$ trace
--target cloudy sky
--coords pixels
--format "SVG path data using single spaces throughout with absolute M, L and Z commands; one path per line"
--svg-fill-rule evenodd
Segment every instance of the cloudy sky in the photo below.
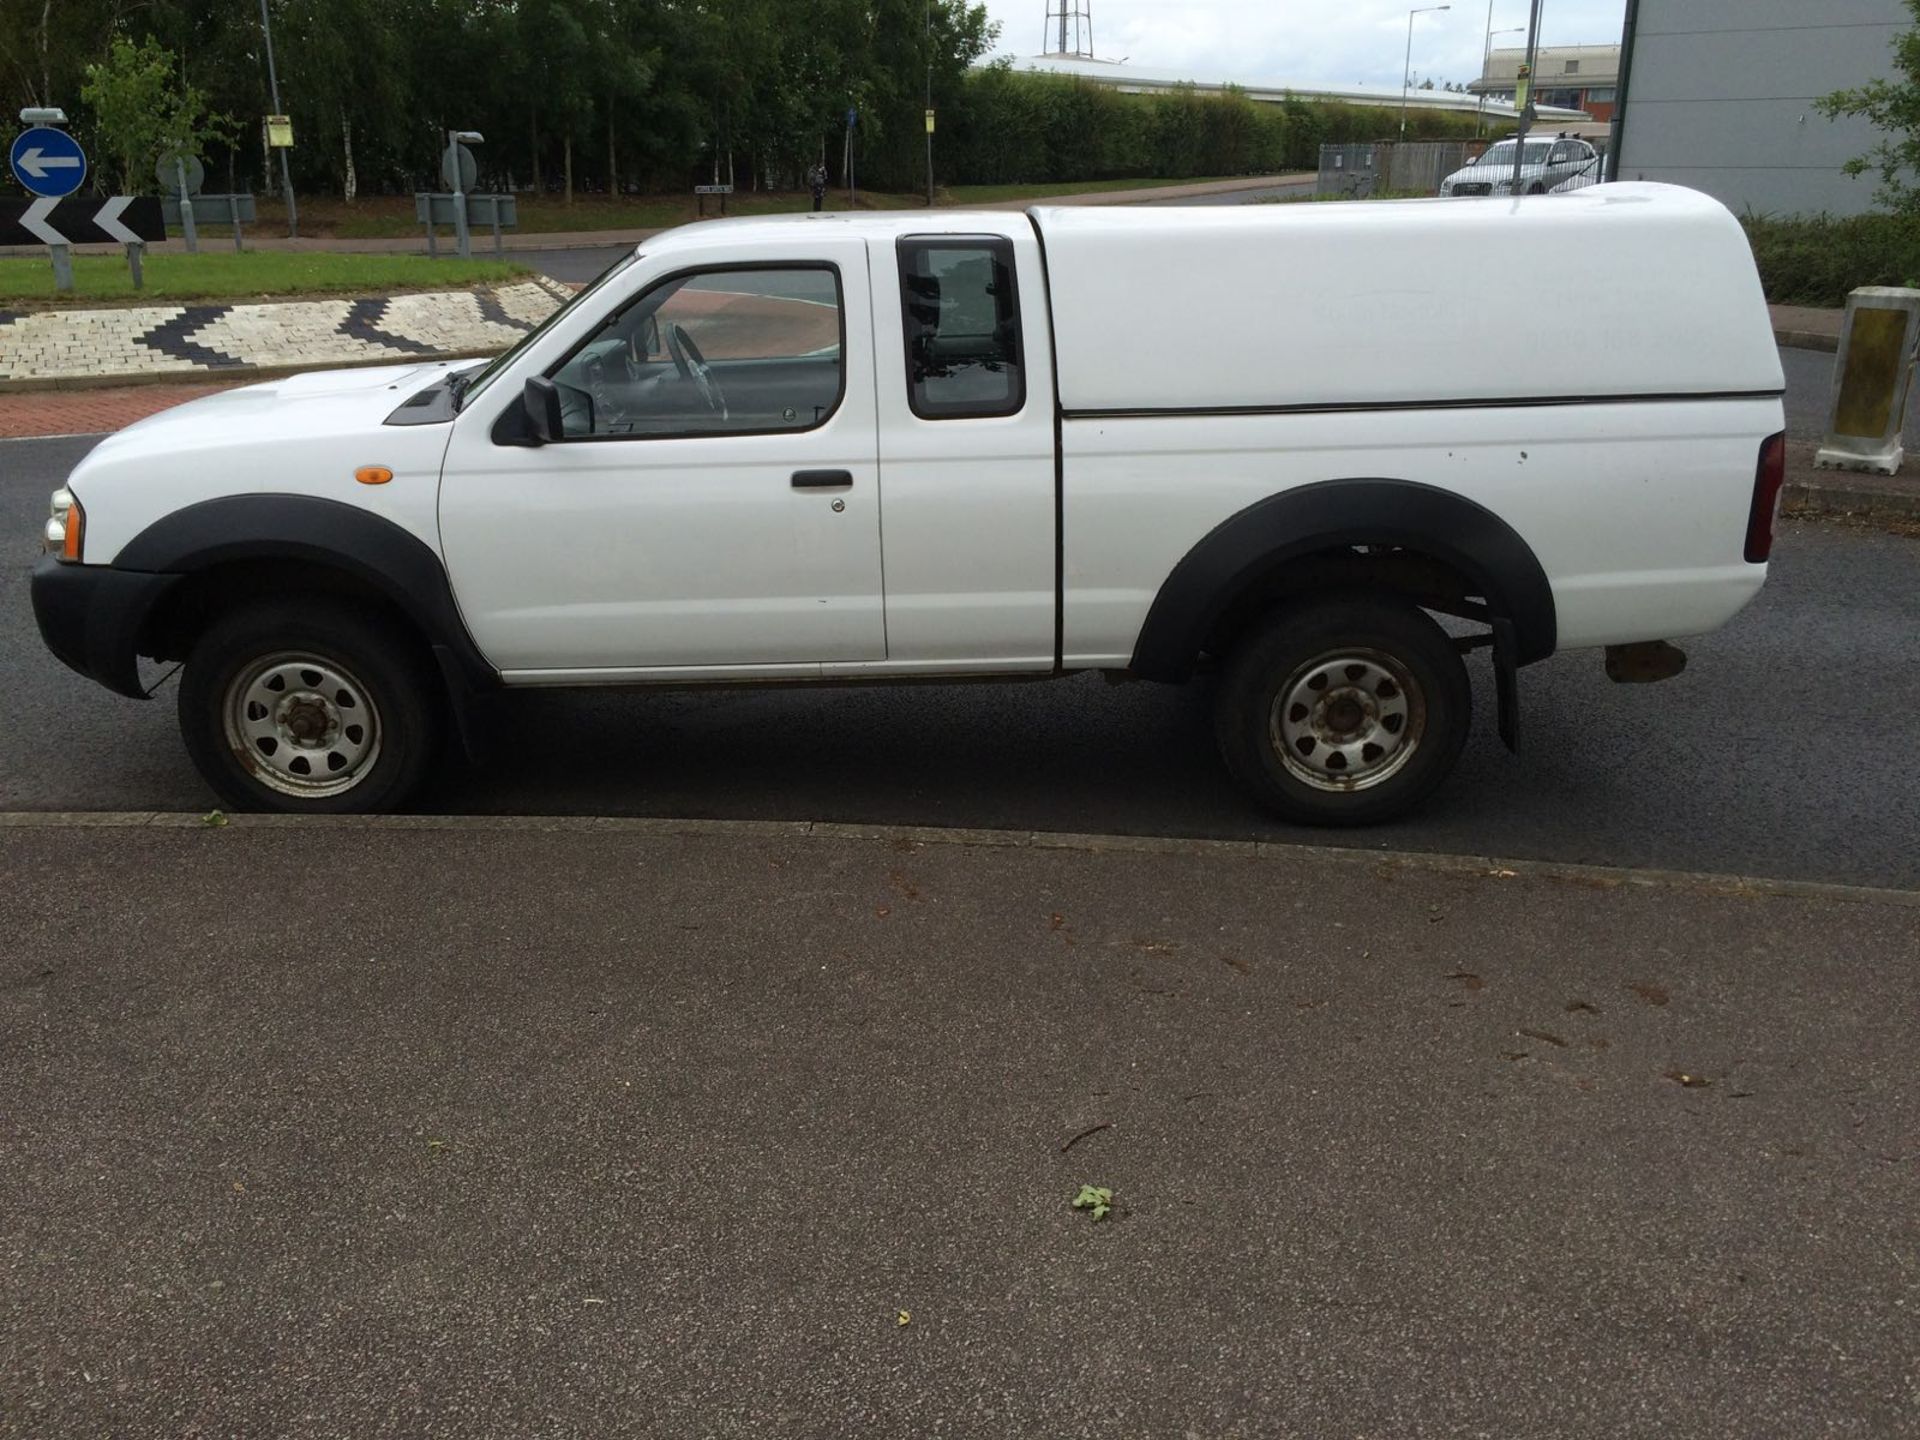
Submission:
M 1410 6 L 1435 0 L 1084 0 L 1092 12 L 1095 56 L 1165 72 L 1171 68 L 1203 78 L 1267 79 L 1399 85 Z M 1449 12 L 1420 15 L 1414 22 L 1413 71 L 1438 81 L 1467 81 L 1478 75 L 1488 14 L 1486 0 L 1455 0 Z M 1619 43 L 1623 0 L 1544 0 L 1542 44 Z M 997 53 L 1027 55 L 1041 52 L 1047 0 L 985 0 L 990 14 L 1002 24 Z M 1526 25 L 1529 0 L 1493 0 L 1493 28 Z M 1522 44 L 1524 35 L 1496 37 L 1495 46 Z

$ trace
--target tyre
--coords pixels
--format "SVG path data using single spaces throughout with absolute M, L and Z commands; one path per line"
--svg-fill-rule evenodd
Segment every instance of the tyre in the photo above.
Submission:
M 1466 740 L 1471 717 L 1471 691 L 1464 664 L 1444 630 L 1412 603 L 1375 592 L 1347 592 L 1286 603 L 1244 635 L 1228 655 L 1216 699 L 1216 734 L 1222 754 L 1233 775 L 1258 801 L 1289 822 L 1316 825 L 1364 825 L 1399 817 L 1422 802 L 1450 773 Z
M 1544 184 L 1540 182 L 1534 182 L 1528 189 L 1526 193 L 1530 195 L 1538 195 L 1546 193 L 1546 188 Z
M 256 603 L 220 616 L 202 633 L 188 656 L 179 692 L 179 722 L 186 747 L 203 777 L 226 805 L 236 810 L 305 813 L 381 812 L 401 808 L 422 782 L 437 751 L 440 726 L 438 695 L 425 655 L 372 612 L 330 601 L 287 600 Z

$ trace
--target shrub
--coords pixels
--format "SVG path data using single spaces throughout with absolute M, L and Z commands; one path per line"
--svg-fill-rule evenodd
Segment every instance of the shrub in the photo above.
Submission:
M 1774 218 L 1749 215 L 1742 220 L 1753 250 L 1767 299 L 1773 303 L 1843 307 L 1850 290 L 1863 285 L 1905 286 L 1920 278 L 1920 217 L 1888 214 L 1869 214 L 1851 217 Z

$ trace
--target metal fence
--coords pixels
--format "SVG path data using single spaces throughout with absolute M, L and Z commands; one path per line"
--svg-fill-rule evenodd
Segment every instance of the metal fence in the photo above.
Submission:
M 1321 146 L 1316 194 L 1324 197 L 1359 198 L 1437 194 L 1442 180 L 1476 161 L 1494 141 L 1398 142 L 1331 144 Z M 1600 158 L 1578 173 L 1557 169 L 1549 182 L 1555 189 L 1572 190 L 1602 181 L 1605 169 L 1604 146 L 1599 146 Z M 1540 134 L 1537 139 L 1552 140 L 1552 134 Z
M 1321 146 L 1316 194 L 1354 198 L 1383 194 L 1435 195 L 1442 180 L 1486 149 L 1486 141 L 1433 141 L 1330 144 Z

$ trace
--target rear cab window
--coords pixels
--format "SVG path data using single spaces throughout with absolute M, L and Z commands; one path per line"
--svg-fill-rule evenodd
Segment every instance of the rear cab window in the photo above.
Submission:
M 936 420 L 1014 415 L 1024 407 L 1026 384 L 1013 246 L 1005 237 L 954 235 L 904 237 L 897 243 L 908 401 L 915 416 Z

